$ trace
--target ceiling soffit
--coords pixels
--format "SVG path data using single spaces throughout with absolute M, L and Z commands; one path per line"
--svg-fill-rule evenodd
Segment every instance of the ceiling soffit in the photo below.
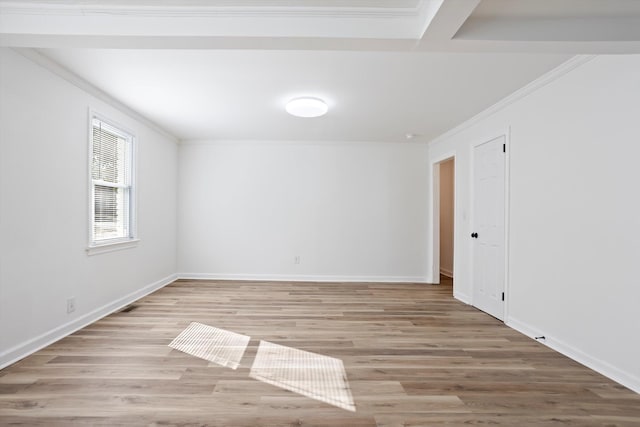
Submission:
M 565 41 L 582 42 L 596 42 L 600 41 L 615 42 L 640 41 L 640 1 L 634 0 L 537 0 L 533 1 L 495 0 L 483 0 L 464 23 L 455 36 L 455 40 L 520 41 L 561 42 Z

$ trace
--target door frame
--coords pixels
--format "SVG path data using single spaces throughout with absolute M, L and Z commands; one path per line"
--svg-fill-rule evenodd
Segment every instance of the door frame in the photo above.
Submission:
M 489 142 L 497 138 L 504 137 L 505 145 L 504 194 L 504 288 L 505 295 L 503 318 L 503 322 L 506 324 L 508 320 L 510 293 L 509 260 L 510 246 L 509 248 L 510 236 L 510 147 L 510 139 L 511 130 L 510 126 L 500 131 L 489 133 L 485 136 L 477 139 L 472 142 L 469 147 L 470 164 L 469 173 L 470 205 L 470 229 L 474 231 L 476 218 L 475 207 L 476 196 L 475 187 L 475 148 Z M 472 240 L 468 238 L 469 252 L 469 268 L 471 281 L 470 304 L 474 304 L 473 298 L 475 293 L 474 284 L 474 279 L 475 275 L 474 268 L 475 247 Z
M 445 153 L 430 160 L 429 169 L 431 180 L 430 196 L 431 208 L 428 231 L 431 237 L 431 271 L 426 279 L 427 283 L 436 284 L 440 284 L 440 178 L 440 164 L 449 160 L 453 160 L 457 166 L 455 149 L 454 150 Z M 454 170 L 454 237 L 453 276 L 456 277 L 457 243 L 458 238 L 457 235 L 458 230 L 457 223 L 458 212 L 456 200 L 458 192 L 457 167 Z M 455 291 L 455 278 L 454 280 L 454 293 Z

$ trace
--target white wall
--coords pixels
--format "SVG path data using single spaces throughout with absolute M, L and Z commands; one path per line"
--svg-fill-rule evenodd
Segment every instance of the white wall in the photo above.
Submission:
M 468 302 L 472 294 L 470 262 L 471 144 L 487 140 L 510 127 L 510 228 L 507 323 L 530 335 L 546 335 L 548 344 L 640 392 L 640 287 L 638 281 L 640 211 L 639 184 L 640 132 L 640 56 L 597 57 L 495 113 L 458 130 L 428 147 L 418 144 L 250 142 L 186 144 L 178 149 L 173 141 L 13 51 L 0 48 L 0 367 L 171 280 L 176 270 L 197 277 L 334 280 L 422 280 L 434 271 L 428 260 L 427 202 L 429 187 L 428 160 L 456 154 L 456 232 L 455 296 Z M 140 242 L 137 248 L 87 257 L 87 163 L 89 106 L 135 131 L 138 138 L 138 222 Z M 77 312 L 66 314 L 66 297 L 77 299 Z M 177 217 L 176 193 L 180 193 Z
M 177 146 L 172 140 L 145 126 L 12 50 L 0 48 L 0 356 L 0 367 L 171 280 L 176 271 L 176 214 Z M 89 107 L 133 130 L 138 141 L 138 224 L 140 243 L 136 248 L 91 256 L 85 252 L 88 242 L 88 112 Z M 76 297 L 76 313 L 66 314 L 66 298 Z
M 450 277 L 453 277 L 454 254 L 454 200 L 455 196 L 454 189 L 454 172 L 455 168 L 453 159 L 440 163 L 440 175 L 439 179 L 440 189 L 439 193 L 440 201 L 439 205 L 440 211 L 439 225 L 440 227 L 439 237 L 440 245 L 440 272 Z
M 266 142 L 248 142 L 186 143 L 179 148 L 179 268 L 182 276 L 199 277 L 326 280 L 424 281 L 426 254 L 425 245 L 428 182 L 425 144 Z M 300 256 L 300 264 L 294 264 L 295 256 Z
M 489 116 L 454 132 L 431 145 L 429 151 L 433 159 L 453 151 L 456 155 L 457 202 L 458 206 L 455 277 L 455 295 L 469 302 L 471 294 L 470 223 L 471 190 L 470 186 L 471 144 L 487 140 L 510 126 L 510 226 L 509 269 L 507 294 L 508 324 L 530 335 L 545 335 L 547 344 L 638 391 L 640 387 L 640 294 L 638 262 L 640 258 L 640 198 L 638 194 L 640 171 L 638 164 L 640 157 L 640 55 L 597 57 Z

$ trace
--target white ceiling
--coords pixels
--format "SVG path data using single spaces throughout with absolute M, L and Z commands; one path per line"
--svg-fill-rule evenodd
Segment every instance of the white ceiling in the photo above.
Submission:
M 112 0 L 32 0 L 14 1 L 0 0 L 0 46 L 34 48 L 183 140 L 202 139 L 238 140 L 243 139 L 368 141 L 401 141 L 407 133 L 420 135 L 417 140 L 426 142 L 488 107 L 573 56 L 582 53 L 640 53 L 639 9 L 637 0 L 607 0 L 606 10 L 598 0 L 191 0 Z M 301 94 L 325 98 L 331 107 L 328 116 L 316 119 L 292 118 L 284 112 L 284 102 Z
M 420 134 L 426 139 L 434 137 L 492 104 L 564 60 L 567 56 L 549 55 L 459 54 L 437 53 L 294 51 L 200 50 L 161 51 L 155 50 L 66 50 L 46 50 L 46 55 L 84 77 L 97 86 L 164 127 L 182 139 L 288 139 L 390 141 L 403 139 L 406 133 Z M 283 109 L 287 100 L 304 95 L 312 95 L 326 100 L 331 108 L 328 115 L 316 119 L 302 119 L 289 116 Z

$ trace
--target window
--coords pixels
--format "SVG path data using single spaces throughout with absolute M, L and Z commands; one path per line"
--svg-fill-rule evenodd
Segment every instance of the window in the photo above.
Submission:
M 91 125 L 90 150 L 91 208 L 91 236 L 90 247 L 115 243 L 128 242 L 134 239 L 134 225 L 133 151 L 134 137 L 129 133 L 97 117 L 92 114 Z

